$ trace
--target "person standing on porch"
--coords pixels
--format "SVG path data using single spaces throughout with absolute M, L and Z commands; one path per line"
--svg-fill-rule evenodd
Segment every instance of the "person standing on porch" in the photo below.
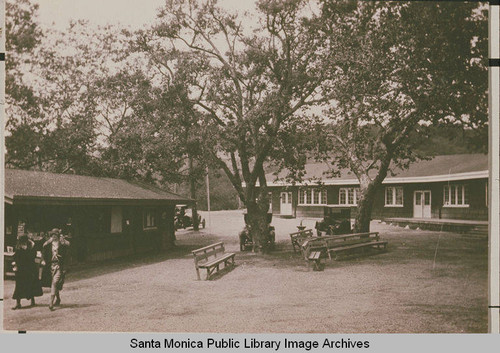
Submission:
M 36 255 L 36 251 L 34 247 L 34 242 L 29 239 L 27 235 L 21 235 L 18 239 L 14 256 L 14 261 L 13 265 L 15 270 L 15 288 L 13 297 L 16 301 L 16 305 L 11 309 L 15 310 L 21 308 L 21 299 L 27 299 L 32 301 L 30 307 L 35 306 L 35 297 L 42 296 L 43 292 L 41 286 L 38 276 L 38 270 L 35 261 Z
M 45 267 L 44 271 L 46 275 L 42 274 L 42 281 L 44 286 L 48 288 L 49 278 L 50 278 L 50 284 L 51 292 L 49 308 L 51 311 L 54 310 L 54 306 L 59 306 L 61 302 L 60 295 L 60 291 L 62 290 L 65 278 L 65 270 L 64 263 L 68 246 L 70 245 L 69 241 L 64 238 L 60 229 L 55 228 L 50 232 L 51 236 L 43 245 L 44 250 L 42 263 Z M 48 273 L 50 267 L 50 277 Z

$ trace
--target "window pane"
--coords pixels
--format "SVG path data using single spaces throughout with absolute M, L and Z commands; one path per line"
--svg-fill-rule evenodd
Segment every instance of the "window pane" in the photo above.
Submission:
M 430 205 L 430 196 L 431 196 L 430 192 L 424 192 L 424 205 Z
M 348 191 L 348 204 L 350 205 L 354 204 L 354 190 L 353 188 L 349 188 Z
M 452 185 L 450 188 L 451 201 L 450 204 L 452 205 L 456 205 L 456 187 Z
M 388 205 L 392 205 L 393 195 L 393 188 L 391 187 L 386 187 L 386 195 L 385 204 Z
M 312 190 L 306 190 L 306 202 L 307 204 L 311 204 L 312 202 Z
M 327 190 L 325 189 L 324 188 L 321 192 L 322 204 L 325 204 L 326 206 L 327 202 Z
M 292 193 L 290 192 L 288 192 L 288 204 L 291 204 L 292 202 Z
M 403 205 L 403 189 L 402 187 L 398 187 L 395 189 L 396 193 L 396 200 L 395 204 L 398 205 Z
M 113 206 L 111 209 L 111 233 L 121 233 L 122 231 L 122 207 L 117 206 Z
M 346 204 L 346 190 L 347 189 L 341 188 L 339 192 L 339 204 Z
M 304 190 L 300 189 L 299 192 L 299 204 L 304 204 Z
M 450 201 L 449 192 L 449 186 L 444 186 L 444 205 L 449 205 Z
M 415 195 L 415 205 L 421 205 L 422 193 L 420 192 L 416 192 Z
M 313 203 L 315 204 L 319 204 L 320 202 L 320 194 L 319 196 L 320 191 L 318 189 L 314 189 L 312 190 L 314 194 L 314 201 Z
M 359 203 L 358 202 L 360 198 L 361 194 L 360 192 L 360 188 L 356 188 L 354 189 L 355 197 L 355 201 L 354 203 L 355 205 Z
M 470 204 L 469 203 L 468 186 L 466 185 L 463 186 L 464 192 L 464 204 L 466 205 Z
M 458 185 L 457 188 L 457 204 L 462 205 L 463 203 L 463 197 L 462 190 L 464 188 L 460 185 Z

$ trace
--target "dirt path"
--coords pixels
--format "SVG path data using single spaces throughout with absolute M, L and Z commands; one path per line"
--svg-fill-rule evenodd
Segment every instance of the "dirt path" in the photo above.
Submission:
M 179 248 L 173 252 L 104 263 L 70 273 L 62 293 L 63 307 L 53 312 L 48 311 L 48 293 L 39 299 L 36 308 L 11 311 L 13 282 L 5 281 L 4 329 L 13 330 L 211 332 L 430 332 L 487 332 L 487 241 L 469 241 L 458 234 L 409 230 L 373 223 L 373 229 L 380 231 L 383 238 L 389 241 L 389 252 L 328 263 L 324 272 L 309 271 L 300 256 L 292 252 L 288 233 L 294 231 L 300 220 L 273 219 L 277 232 L 278 250 L 269 256 L 239 252 L 237 234 L 243 225 L 240 211 L 211 212 L 211 228 L 196 234 L 191 231 L 182 231 L 177 234 Z M 211 281 L 197 281 L 190 250 L 218 240 L 224 241 L 229 251 L 236 251 L 236 268 Z M 313 226 L 315 220 L 305 219 L 304 226 Z M 435 265 L 434 258 L 438 238 L 439 245 Z

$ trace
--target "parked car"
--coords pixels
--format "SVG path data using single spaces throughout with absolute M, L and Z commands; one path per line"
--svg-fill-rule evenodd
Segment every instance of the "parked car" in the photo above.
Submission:
M 253 241 L 249 231 L 249 225 L 247 213 L 244 214 L 245 225 L 244 229 L 239 233 L 240 251 L 244 251 L 248 249 L 253 247 Z M 268 239 L 268 244 L 271 249 L 273 249 L 275 245 L 275 227 L 270 224 L 272 219 L 272 213 L 268 213 L 267 216 L 269 236 Z
M 182 206 L 176 207 L 174 223 L 175 230 L 191 227 L 193 226 L 192 210 L 187 208 L 189 206 L 184 205 Z M 198 213 L 198 223 L 200 228 L 205 228 L 206 222 L 204 218 Z
M 333 235 L 346 234 L 351 233 L 351 208 L 341 208 L 329 206 L 324 206 L 324 217 L 322 221 L 318 221 L 315 226 L 318 236 L 321 236 L 323 231 L 328 235 Z

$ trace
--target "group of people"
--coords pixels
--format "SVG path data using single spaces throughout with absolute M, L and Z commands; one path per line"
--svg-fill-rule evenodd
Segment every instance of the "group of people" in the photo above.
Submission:
M 66 255 L 66 250 L 70 244 L 63 234 L 61 230 L 56 228 L 48 233 L 49 237 L 43 244 L 42 249 L 42 258 L 40 263 L 43 268 L 41 278 L 39 276 L 38 267 L 35 262 L 37 250 L 35 248 L 35 243 L 25 235 L 19 236 L 15 249 L 13 266 L 15 273 L 15 288 L 13 297 L 16 301 L 16 305 L 11 309 L 15 310 L 21 308 L 21 299 L 31 300 L 30 307 L 36 306 L 35 297 L 39 297 L 43 295 L 42 287 L 51 287 L 49 308 L 52 312 L 55 306 L 59 306 L 61 303 L 60 292 L 63 286 L 65 278 L 65 271 L 64 262 Z

